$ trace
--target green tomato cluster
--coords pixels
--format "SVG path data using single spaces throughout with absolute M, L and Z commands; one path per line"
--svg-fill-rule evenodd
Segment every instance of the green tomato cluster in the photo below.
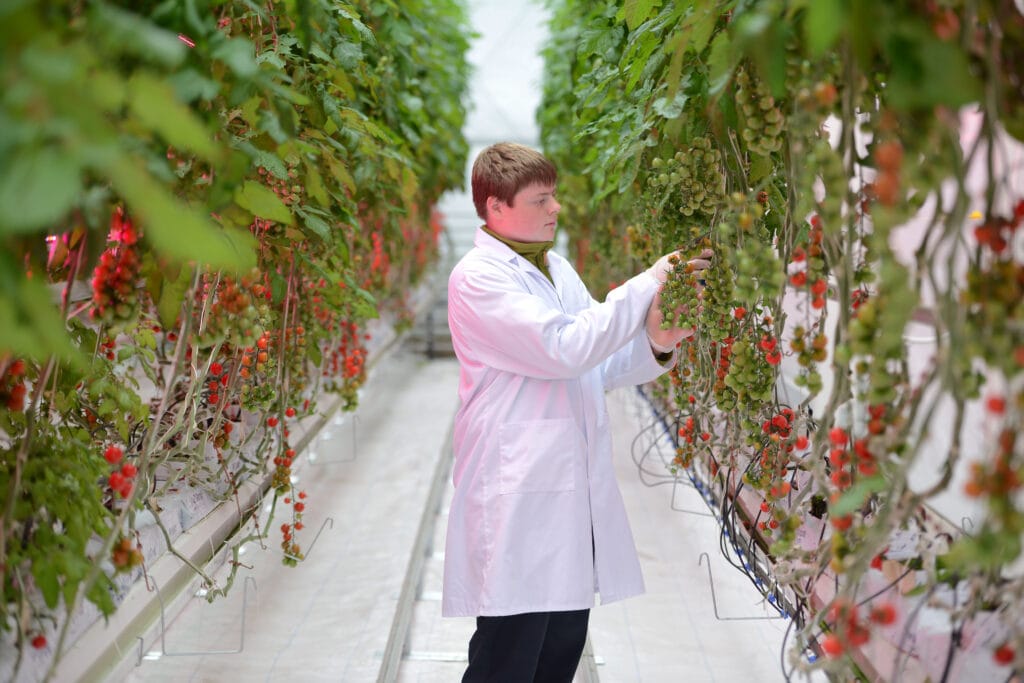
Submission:
M 740 246 L 733 256 L 733 291 L 735 300 L 755 304 L 760 300 L 767 302 L 775 301 L 781 294 L 785 279 L 785 272 L 778 255 L 772 245 L 771 237 L 766 228 L 747 214 L 741 214 L 735 227 L 727 222 L 719 226 L 719 234 L 722 241 L 731 242 L 742 236 Z
M 711 266 L 702 273 L 705 283 L 702 298 L 703 317 L 705 321 L 715 321 L 707 326 L 702 330 L 713 341 L 720 342 L 731 334 L 731 326 L 728 322 L 733 318 L 732 310 L 734 305 L 734 271 L 725 260 L 716 257 Z
M 736 75 L 736 100 L 746 122 L 742 130 L 742 137 L 748 148 L 753 153 L 766 156 L 781 150 L 785 125 L 785 120 L 773 97 L 762 83 L 754 81 L 746 70 L 739 70 Z
M 720 207 L 726 194 L 726 183 L 721 154 L 708 137 L 694 137 L 687 152 L 679 151 L 672 157 L 665 159 L 658 157 L 652 159 L 651 166 L 654 172 L 648 176 L 647 184 L 652 189 L 661 193 L 660 203 L 686 217 L 702 214 L 711 215 Z
M 749 407 L 749 414 L 757 414 L 766 403 L 771 401 L 776 377 L 774 369 L 767 362 L 755 343 L 749 337 L 735 340 L 732 349 L 730 367 L 724 381 L 726 386 L 734 392 L 740 404 Z
M 700 305 L 698 277 L 686 260 L 680 258 L 669 273 L 661 291 L 661 310 L 663 318 L 662 328 L 667 329 L 671 327 L 684 328 L 693 328 L 697 326 Z

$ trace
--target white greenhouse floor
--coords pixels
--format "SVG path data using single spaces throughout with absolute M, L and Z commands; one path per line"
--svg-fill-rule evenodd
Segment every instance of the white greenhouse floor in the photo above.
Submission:
M 427 502 L 435 469 L 445 468 L 444 494 L 419 588 L 405 654 L 395 676 L 383 679 L 411 683 L 458 681 L 465 664 L 465 648 L 473 627 L 472 619 L 441 619 L 439 597 L 445 515 L 449 493 L 447 434 L 456 405 L 457 363 L 451 360 L 427 360 L 399 348 L 375 368 L 358 411 L 315 441 L 316 461 L 301 458 L 300 482 L 309 495 L 306 525 L 312 531 L 327 525 L 299 567 L 285 567 L 276 548 L 255 549 L 241 557 L 246 564 L 228 597 L 212 603 L 195 597 L 167 625 L 164 644 L 153 638 L 139 664 L 133 652 L 121 681 L 153 683 L 188 681 L 377 681 L 421 520 L 434 518 Z M 631 454 L 632 440 L 652 419 L 636 391 L 620 390 L 609 394 L 619 478 L 645 575 L 647 594 L 592 610 L 590 637 L 597 679 L 605 683 L 645 683 L 782 681 L 780 652 L 788 620 L 716 620 L 706 567 L 697 565 L 701 552 L 710 555 L 721 616 L 765 616 L 768 612 L 748 580 L 725 563 L 718 551 L 718 532 L 715 520 L 674 510 L 673 506 L 694 510 L 706 509 L 694 489 L 679 486 L 673 502 L 672 485 L 651 487 L 641 482 Z

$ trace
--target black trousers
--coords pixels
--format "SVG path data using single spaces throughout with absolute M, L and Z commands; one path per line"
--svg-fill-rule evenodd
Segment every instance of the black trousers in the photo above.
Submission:
M 469 664 L 462 680 L 464 683 L 571 683 L 576 671 L 586 639 L 589 619 L 589 609 L 576 611 L 531 613 L 491 617 L 477 617 L 477 628 L 469 643 Z

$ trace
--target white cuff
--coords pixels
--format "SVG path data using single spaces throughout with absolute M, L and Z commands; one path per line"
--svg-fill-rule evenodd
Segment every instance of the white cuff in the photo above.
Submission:
M 657 343 L 651 338 L 650 334 L 647 334 L 648 341 L 652 349 L 661 354 L 672 352 L 674 352 L 676 348 L 676 345 L 666 347 Z

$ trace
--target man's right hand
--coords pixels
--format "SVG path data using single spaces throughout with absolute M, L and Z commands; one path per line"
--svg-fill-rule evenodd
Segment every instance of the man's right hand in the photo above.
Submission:
M 682 258 L 678 250 L 664 255 L 658 259 L 647 271 L 660 283 L 665 284 L 668 274 Z

